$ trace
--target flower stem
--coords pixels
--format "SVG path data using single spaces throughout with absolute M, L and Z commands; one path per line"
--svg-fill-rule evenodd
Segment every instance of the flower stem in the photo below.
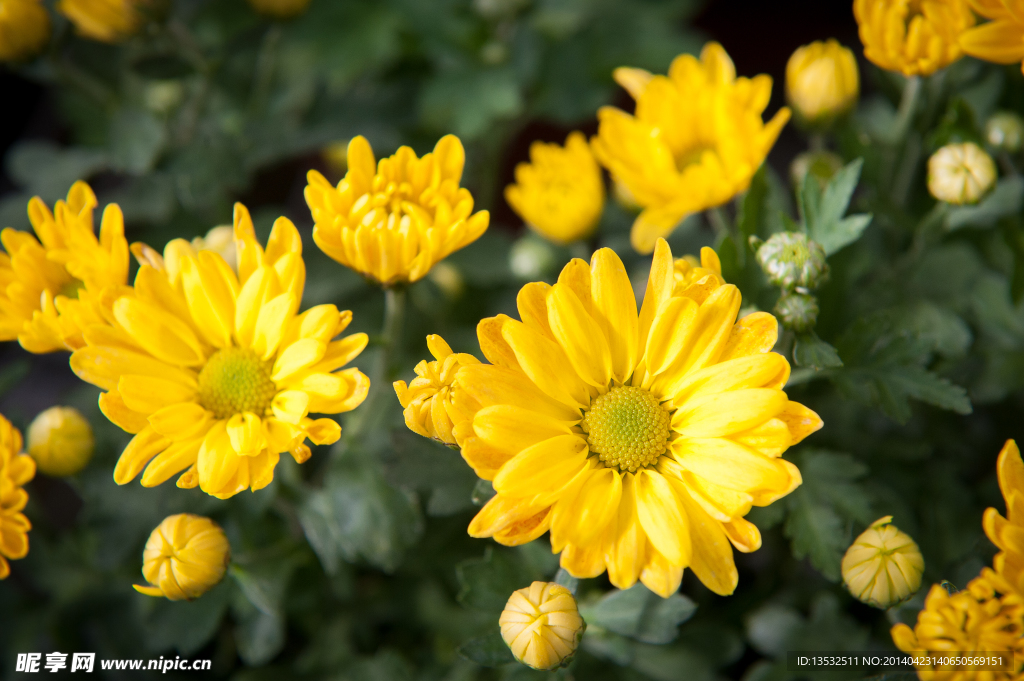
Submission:
M 740 235 L 736 224 L 728 216 L 725 210 L 721 205 L 705 210 L 705 216 L 716 232 L 723 237 L 727 236 L 731 237 L 735 248 L 737 263 L 740 267 L 745 266 L 746 244 L 742 243 Z
M 381 423 L 386 411 L 383 407 L 386 394 L 393 391 L 390 381 L 390 366 L 394 357 L 401 349 L 401 338 L 405 306 L 406 292 L 404 287 L 398 288 L 385 288 L 385 305 L 383 325 L 379 340 L 379 350 L 370 377 L 370 388 L 366 399 L 349 421 L 346 429 L 348 441 L 353 441 L 361 435 Z
M 911 76 L 906 80 L 897 112 L 896 124 L 893 131 L 893 139 L 898 141 L 904 138 L 913 120 L 922 86 L 922 82 L 920 76 Z

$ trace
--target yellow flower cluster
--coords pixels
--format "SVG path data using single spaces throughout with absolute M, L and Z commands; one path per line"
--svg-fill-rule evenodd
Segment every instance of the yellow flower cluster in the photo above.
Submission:
M 6 253 L 0 253 L 0 340 L 18 340 L 25 349 L 34 353 L 45 353 L 63 349 L 74 350 L 85 345 L 84 331 L 89 325 L 109 323 L 112 318 L 112 305 L 115 298 L 125 292 L 129 265 L 129 247 L 124 235 L 123 215 L 117 204 L 110 204 L 104 209 L 99 235 L 94 234 L 93 213 L 97 200 L 92 190 L 85 182 L 76 182 L 69 190 L 66 201 L 58 201 L 52 212 L 37 196 L 29 202 L 28 213 L 35 235 L 10 228 L 0 231 L 0 238 Z
M 28 494 L 22 487 L 34 477 L 36 470 L 35 463 L 31 457 L 20 454 L 22 446 L 22 435 L 4 416 L 0 415 L 0 580 L 5 579 L 10 573 L 9 560 L 24 558 L 28 554 L 29 546 L 27 533 L 31 528 L 31 523 L 22 512 L 28 501 Z
M 927 652 L 939 655 L 948 655 L 959 652 L 980 653 L 1011 653 L 1013 665 L 1005 671 L 976 671 L 970 668 L 918 666 L 918 677 L 924 681 L 940 680 L 973 681 L 1009 681 L 1021 678 L 1024 673 L 1024 538 L 1024 462 L 1014 441 L 1009 439 L 1000 452 L 997 463 L 998 480 L 1007 508 L 1005 519 L 994 507 L 987 509 L 982 520 L 985 532 L 1001 551 L 993 560 L 993 569 L 987 568 L 962 591 L 951 594 L 941 585 L 933 584 L 914 628 L 901 623 L 894 626 L 890 632 L 897 647 L 906 652 Z
M 487 228 L 490 219 L 487 211 L 472 213 L 474 202 L 468 190 L 459 186 L 465 160 L 464 148 L 457 137 L 449 135 L 440 139 L 433 151 L 419 159 L 410 147 L 402 147 L 392 156 L 377 163 L 368 141 L 360 135 L 352 139 L 348 147 L 348 172 L 335 188 L 316 170 L 309 171 L 305 197 L 315 222 L 314 240 L 325 253 L 338 262 L 384 286 L 392 286 L 415 282 L 427 275 L 434 264 L 479 238 Z
M 361 333 L 338 339 L 353 317 L 331 305 L 319 305 L 298 315 L 305 279 L 301 237 L 287 218 L 277 219 L 265 249 L 257 242 L 249 212 L 236 203 L 233 227 L 239 268 L 236 274 L 219 253 L 196 250 L 182 238 L 168 243 L 162 256 L 141 243 L 134 247 L 141 264 L 132 289 L 114 301 L 111 325 L 91 328 L 85 335 L 86 345 L 73 353 L 70 364 L 79 377 L 105 390 L 99 401 L 105 416 L 135 437 L 123 452 L 113 474 L 117 484 L 125 484 L 142 472 L 142 485 L 154 486 L 185 470 L 176 483 L 182 487 L 199 487 L 209 494 L 225 499 L 247 488 L 258 490 L 270 483 L 281 453 L 288 452 L 301 464 L 311 455 L 305 440 L 327 445 L 338 440 L 341 428 L 330 418 L 310 419 L 309 413 L 335 414 L 351 410 L 364 401 L 370 381 L 357 368 L 339 370 L 363 351 L 368 337 Z
M 82 36 L 101 42 L 112 43 L 120 42 L 138 32 L 143 23 L 152 0 L 60 0 L 57 5 L 57 10 L 68 18 Z
M 975 17 L 967 0 L 854 0 L 853 7 L 866 57 L 881 68 L 902 73 L 906 76 L 929 75 L 959 59 L 962 55 L 959 39 L 962 33 L 975 24 Z
M 672 62 L 667 76 L 653 75 L 638 69 L 616 70 L 615 77 L 637 101 L 634 116 L 613 107 L 604 107 L 598 112 L 599 130 L 591 145 L 597 158 L 643 210 L 636 219 L 631 236 L 633 247 L 643 253 L 651 253 L 658 237 L 667 236 L 686 215 L 720 205 L 746 189 L 789 118 L 791 112 L 784 107 L 766 124 L 761 117 L 771 97 L 772 79 L 764 74 L 751 79 L 736 77 L 734 64 L 720 44 L 712 42 L 704 46 L 699 60 L 690 55 L 681 55 Z
M 0 0 L 0 62 L 22 61 L 41 52 L 49 40 L 51 28 L 49 15 L 40 0 Z
M 178 514 L 167 517 L 151 534 L 144 549 L 142 573 L 150 586 L 133 585 L 137 591 L 146 595 L 166 598 L 170 600 L 194 600 L 221 581 L 226 571 L 230 558 L 230 546 L 223 530 L 210 519 L 192 514 Z
M 457 421 L 452 429 L 464 458 L 482 479 L 491 480 L 497 493 L 470 523 L 469 534 L 509 545 L 523 544 L 549 531 L 553 550 L 561 553 L 561 565 L 575 577 L 594 577 L 606 571 L 613 585 L 625 589 L 639 581 L 666 598 L 676 590 L 687 566 L 715 593 L 731 594 L 738 580 L 731 547 L 748 553 L 760 547 L 759 530 L 743 518 L 753 505 L 764 506 L 789 493 L 801 482 L 800 472 L 780 454 L 823 425 L 815 412 L 789 400 L 781 389 L 790 374 L 784 357 L 772 352 L 778 327 L 772 315 L 756 313 L 737 321 L 740 292 L 721 280 L 714 252 L 705 251 L 700 268 L 686 260 L 674 261 L 665 240 L 658 240 L 643 306 L 638 313 L 632 287 L 617 254 L 607 248 L 596 251 L 590 265 L 577 259 L 566 265 L 554 286 L 540 282 L 525 285 L 517 298 L 521 321 L 502 315 L 479 322 L 478 341 L 490 364 L 466 363 L 454 377 L 459 386 L 452 399 Z

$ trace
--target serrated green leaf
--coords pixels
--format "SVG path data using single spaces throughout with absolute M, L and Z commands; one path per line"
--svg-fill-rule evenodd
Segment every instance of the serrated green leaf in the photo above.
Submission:
M 690 618 L 696 610 L 696 603 L 677 592 L 667 599 L 660 598 L 640 583 L 627 590 L 617 590 L 610 592 L 595 603 L 581 609 L 584 618 L 588 623 L 646 643 L 663 644 L 673 641 L 678 635 L 678 625 Z
M 805 182 L 801 193 L 802 199 L 801 203 L 806 231 L 810 238 L 822 245 L 827 255 L 831 255 L 859 238 L 872 219 L 872 215 L 854 215 L 843 218 L 858 183 L 864 159 L 856 159 L 838 171 L 830 180 L 823 190 L 818 189 L 818 182 Z
M 514 554 L 509 550 L 487 547 L 483 557 L 464 561 L 456 567 L 456 574 L 461 588 L 457 598 L 464 606 L 497 613 L 502 610 L 513 592 L 530 585 L 532 581 L 531 576 Z
M 802 367 L 808 367 L 819 370 L 841 367 L 843 363 L 834 347 L 821 339 L 813 332 L 797 335 L 793 351 L 793 358 L 796 365 Z
M 491 633 L 470 639 L 458 648 L 459 655 L 484 667 L 497 667 L 516 662 L 514 656 L 495 627 L 495 631 Z

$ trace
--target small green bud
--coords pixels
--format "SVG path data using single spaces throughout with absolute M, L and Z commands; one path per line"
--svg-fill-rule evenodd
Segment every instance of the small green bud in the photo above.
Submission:
M 985 136 L 988 143 L 994 147 L 1013 153 L 1019 152 L 1024 141 L 1024 119 L 1015 113 L 1001 110 L 988 119 L 985 129 Z
M 775 314 L 785 327 L 800 333 L 810 331 L 815 325 L 819 311 L 819 307 L 815 297 L 808 294 L 792 292 L 785 292 L 778 301 L 774 309 Z
M 800 154 L 793 160 L 790 166 L 790 178 L 794 188 L 799 188 L 808 176 L 817 180 L 822 187 L 843 167 L 843 162 L 841 157 L 829 151 L 808 151 Z
M 553 246 L 544 240 L 528 234 L 516 241 L 510 250 L 509 265 L 513 274 L 521 280 L 536 281 L 552 271 L 556 265 L 556 256 Z
M 798 287 L 805 289 L 814 289 L 827 280 L 829 272 L 825 251 L 821 245 L 799 232 L 780 232 L 773 235 L 765 242 L 758 247 L 756 254 L 757 259 L 772 285 L 788 290 Z

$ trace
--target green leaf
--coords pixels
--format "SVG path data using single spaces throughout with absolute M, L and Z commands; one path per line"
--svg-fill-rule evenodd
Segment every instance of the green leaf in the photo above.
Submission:
M 808 367 L 819 370 L 841 367 L 843 363 L 834 347 L 820 339 L 815 332 L 797 335 L 793 351 L 793 358 L 796 365 L 802 367 Z
M 488 131 L 495 122 L 517 116 L 522 111 L 523 101 L 514 70 L 509 68 L 464 68 L 439 74 L 424 86 L 420 105 L 424 122 L 438 130 L 449 130 L 465 140 L 475 139 Z
M 850 525 L 855 521 L 866 525 L 872 521 L 871 498 L 857 482 L 867 474 L 868 468 L 849 455 L 813 449 L 803 449 L 794 461 L 801 471 L 804 483 L 786 498 L 788 514 L 784 529 L 785 535 L 791 539 L 794 556 L 799 559 L 808 557 L 812 565 L 831 581 L 839 581 L 841 559 L 850 542 Z
M 804 182 L 801 191 L 801 212 L 808 237 L 822 245 L 827 255 L 831 255 L 859 238 L 872 219 L 871 214 L 860 214 L 844 217 L 858 182 L 863 164 L 863 159 L 856 159 L 837 172 L 823 190 L 819 190 L 817 181 Z
M 111 159 L 115 168 L 133 174 L 142 174 L 152 169 L 165 143 L 165 126 L 152 113 L 141 109 L 127 108 L 118 111 L 112 118 L 110 123 Z
M 516 662 L 515 658 L 498 631 L 495 624 L 495 630 L 491 633 L 472 638 L 458 648 L 458 654 L 475 663 L 485 667 L 497 667 Z
M 106 152 L 100 150 L 77 147 L 62 149 L 49 142 L 27 141 L 15 145 L 7 156 L 7 169 L 13 180 L 32 195 L 38 195 L 49 204 L 64 197 L 75 181 L 88 178 L 96 173 L 109 167 L 109 158 Z
M 426 495 L 426 513 L 430 516 L 446 516 L 473 508 L 473 492 L 478 479 L 472 469 L 468 467 L 457 451 L 411 432 L 405 429 L 392 432 L 392 447 L 383 452 L 384 475 L 388 482 L 396 486 L 414 489 Z
M 1024 178 L 1017 176 L 1000 179 L 992 191 L 977 204 L 953 207 L 947 213 L 944 225 L 947 231 L 954 231 L 968 227 L 981 228 L 993 226 L 999 219 L 1019 213 L 1024 199 Z
M 696 603 L 678 592 L 664 600 L 639 583 L 627 590 L 616 590 L 608 593 L 594 604 L 581 608 L 581 613 L 589 625 L 595 625 L 642 642 L 654 644 L 664 644 L 675 640 L 678 635 L 678 625 L 690 618 L 696 610 Z
M 512 551 L 490 547 L 486 547 L 483 557 L 466 560 L 456 566 L 456 574 L 461 588 L 458 597 L 459 602 L 468 607 L 497 613 L 502 611 L 513 591 L 529 586 L 532 582 L 531 576 Z
M 148 647 L 156 652 L 175 648 L 180 654 L 188 656 L 203 648 L 216 633 L 226 611 L 232 592 L 231 583 L 226 580 L 209 591 L 200 598 L 193 601 L 171 601 L 164 599 L 157 599 L 153 611 L 146 620 L 145 629 Z

